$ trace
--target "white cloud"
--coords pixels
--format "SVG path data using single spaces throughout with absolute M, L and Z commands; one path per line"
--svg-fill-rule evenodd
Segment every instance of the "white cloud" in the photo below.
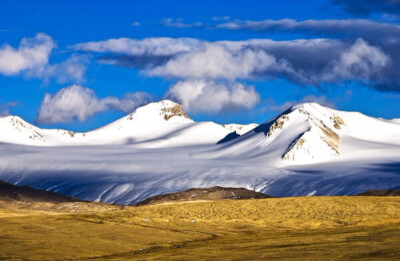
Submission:
M 140 26 L 141 24 L 139 22 L 135 21 L 136 22 L 132 22 L 131 25 L 131 26 L 136 27 Z
M 45 94 L 38 112 L 36 120 L 39 123 L 59 123 L 70 122 L 74 120 L 83 121 L 96 113 L 112 109 L 127 112 L 131 111 L 137 107 L 150 101 L 151 97 L 145 93 L 139 92 L 127 94 L 121 99 L 114 97 L 108 97 L 101 99 L 98 98 L 93 90 L 77 85 L 73 85 L 61 89 L 53 95 L 49 94 Z
M 324 81 L 333 81 L 339 78 L 366 81 L 370 79 L 381 71 L 390 62 L 390 58 L 378 48 L 370 45 L 361 38 L 356 40 L 354 44 L 347 50 L 341 54 L 340 58 L 332 63 L 332 68 L 325 72 L 322 77 L 318 77 Z
M 193 80 L 189 80 L 187 81 L 179 81 L 170 87 L 165 96 L 171 98 L 180 102 L 184 109 L 188 112 L 192 112 L 194 113 L 199 112 L 214 113 L 222 111 L 233 111 L 242 108 L 250 108 L 259 102 L 259 95 L 252 86 L 248 86 L 238 83 L 230 83 L 226 84 L 222 83 L 217 83 L 213 81 Z
M 76 81 L 80 82 L 84 80 L 84 74 L 86 70 L 86 64 L 88 63 L 88 59 L 84 56 L 73 55 L 66 60 L 62 62 L 54 64 L 49 64 L 49 60 L 52 50 L 56 48 L 56 44 L 51 37 L 43 33 L 38 33 L 34 38 L 23 38 L 20 42 L 18 49 L 6 44 L 0 47 L 0 74 L 11 76 L 22 74 L 29 78 L 39 78 L 48 81 L 54 77 L 59 82 Z
M 391 71 L 384 68 L 388 63 L 389 59 L 387 55 L 377 47 L 370 44 L 360 38 L 353 43 L 329 39 L 319 39 L 280 41 L 265 39 L 254 39 L 243 41 L 226 41 L 208 42 L 190 38 L 148 38 L 141 40 L 123 38 L 97 42 L 92 42 L 75 45 L 76 50 L 105 53 L 106 55 L 100 57 L 100 61 L 109 64 L 139 68 L 144 75 L 181 79 L 199 79 L 206 80 L 225 79 L 229 80 L 282 77 L 297 83 L 309 85 L 319 85 L 326 82 L 334 83 L 352 80 L 368 81 L 375 78 L 381 70 L 383 73 Z M 383 82 L 391 80 L 382 78 L 378 79 Z
M 72 46 L 73 49 L 81 51 L 112 53 L 140 56 L 150 55 L 153 56 L 166 56 L 175 55 L 182 52 L 190 51 L 193 47 L 198 45 L 200 41 L 192 38 L 174 38 L 160 37 L 158 38 L 147 38 L 140 40 L 127 38 L 111 39 L 103 41 L 82 43 Z
M 14 48 L 11 46 L 6 44 L 0 47 L 0 73 L 7 75 L 15 75 L 23 71 L 27 70 L 33 72 L 38 70 L 41 71 L 48 63 L 49 57 L 51 52 L 56 46 L 54 42 L 51 37 L 47 35 L 42 33 L 38 33 L 35 37 L 31 38 L 23 38 L 20 43 L 18 48 Z
M 276 41 L 268 39 L 253 39 L 242 41 L 225 41 L 209 42 L 191 38 L 149 38 L 141 40 L 122 38 L 98 42 L 81 43 L 73 47 L 78 50 L 102 53 L 104 54 L 96 59 L 101 62 L 113 65 L 132 68 L 138 68 L 142 74 L 149 76 L 155 76 L 180 80 L 223 80 L 234 81 L 238 80 L 283 78 L 300 85 L 306 85 L 321 86 L 326 83 L 333 84 L 349 81 L 357 81 L 379 90 L 399 91 L 399 73 L 397 69 L 400 59 L 396 59 L 400 54 L 394 43 L 393 48 L 387 49 L 380 45 L 373 45 L 361 38 L 354 40 L 320 39 L 304 39 L 285 41 Z
M 85 75 L 87 67 L 89 60 L 86 55 L 73 55 L 66 60 L 59 63 L 52 64 L 48 64 L 42 67 L 35 70 L 25 72 L 25 76 L 33 78 L 33 77 L 42 79 L 46 82 L 51 81 L 49 80 L 54 79 L 59 83 L 63 83 L 71 81 L 80 83 L 85 81 Z
M 193 51 L 181 54 L 170 60 L 166 64 L 155 67 L 146 71 L 147 75 L 180 78 L 213 79 L 234 79 L 241 78 L 245 79 L 254 77 L 259 73 L 270 69 L 279 65 L 274 57 L 261 50 L 254 51 L 249 49 L 237 52 L 233 52 L 224 46 L 219 44 L 211 43 L 203 43 L 200 47 Z

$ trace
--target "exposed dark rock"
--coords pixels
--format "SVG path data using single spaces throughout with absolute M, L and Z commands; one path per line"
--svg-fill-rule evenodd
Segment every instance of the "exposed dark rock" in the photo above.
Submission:
M 47 202 L 58 203 L 76 201 L 82 201 L 75 198 L 68 197 L 54 192 L 48 191 L 44 191 L 36 189 L 26 186 L 18 186 L 10 184 L 0 180 L 0 200 L 7 201 L 29 201 L 33 202 L 38 201 L 43 201 Z
M 369 190 L 365 192 L 358 194 L 360 196 L 400 196 L 400 188 L 396 188 L 398 189 L 380 190 Z
M 194 188 L 187 190 L 179 192 L 172 193 L 150 197 L 136 204 L 136 205 L 141 206 L 139 205 L 158 204 L 168 202 L 180 202 L 189 201 L 210 200 L 233 199 L 256 199 L 267 198 L 271 197 L 263 193 L 257 192 L 243 188 L 231 188 L 215 186 L 210 188 Z

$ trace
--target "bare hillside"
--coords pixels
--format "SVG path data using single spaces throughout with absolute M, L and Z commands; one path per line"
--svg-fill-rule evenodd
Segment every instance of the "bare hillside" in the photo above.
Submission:
M 268 195 L 243 188 L 230 188 L 215 186 L 210 188 L 193 188 L 188 190 L 151 197 L 144 200 L 138 203 L 137 205 L 160 204 L 160 203 L 173 202 L 195 201 L 204 200 L 210 200 L 233 199 L 258 199 L 271 197 Z
M 18 186 L 10 184 L 0 180 L 0 209 L 15 210 L 32 210 L 43 211 L 66 212 L 83 212 L 104 211 L 109 210 L 118 209 L 121 207 L 114 205 L 110 205 L 103 203 L 88 202 L 73 198 L 49 191 L 44 191 L 25 186 Z

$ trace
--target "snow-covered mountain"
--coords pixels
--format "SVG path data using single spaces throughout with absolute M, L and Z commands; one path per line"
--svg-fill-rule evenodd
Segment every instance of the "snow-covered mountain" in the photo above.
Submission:
M 338 161 L 362 154 L 373 151 L 381 147 L 391 148 L 400 146 L 400 124 L 394 121 L 372 118 L 357 112 L 343 112 L 327 108 L 314 103 L 305 103 L 293 107 L 276 117 L 262 124 L 244 135 L 226 143 L 222 149 L 215 150 L 217 155 L 245 155 L 249 157 L 267 156 L 272 160 L 281 161 L 282 164 L 309 164 L 326 161 Z
M 357 112 L 342 112 L 311 103 L 297 105 L 260 125 L 221 125 L 211 122 L 195 122 L 188 117 L 179 105 L 169 100 L 149 104 L 122 118 L 101 128 L 84 133 L 77 133 L 69 131 L 40 129 L 14 116 L 0 118 L 0 178 L 13 184 L 28 185 L 40 189 L 49 190 L 84 199 L 125 204 L 134 203 L 150 196 L 198 187 L 224 186 L 229 187 L 243 187 L 266 193 L 273 196 L 356 194 L 369 189 L 388 189 L 400 186 L 400 121 L 371 118 Z
M 31 145 L 40 144 L 45 142 L 44 138 L 40 132 L 40 129 L 26 122 L 17 116 L 7 116 L 5 117 L 0 117 L 0 141 L 3 142 L 20 144 Z
M 75 141 L 81 137 L 81 138 L 85 137 L 85 133 L 77 133 L 70 131 L 58 129 L 54 129 L 50 130 L 46 129 L 41 129 L 28 123 L 19 117 L 17 116 L 7 116 L 3 117 L 0 117 L 0 142 L 7 143 L 26 145 L 44 146 L 54 144 L 58 144 L 71 142 Z
M 28 145 L 51 146 L 86 145 L 125 144 L 133 144 L 144 143 L 144 147 L 180 146 L 184 145 L 205 144 L 212 144 L 216 143 L 232 132 L 242 133 L 251 129 L 252 125 L 243 125 L 233 124 L 228 127 L 211 122 L 195 122 L 189 118 L 180 105 L 168 100 L 164 100 L 159 102 L 151 103 L 145 106 L 139 108 L 132 113 L 118 120 L 98 129 L 84 133 L 78 133 L 70 131 L 57 129 L 40 129 L 28 123 L 16 116 L 11 116 L 0 118 L 0 142 Z

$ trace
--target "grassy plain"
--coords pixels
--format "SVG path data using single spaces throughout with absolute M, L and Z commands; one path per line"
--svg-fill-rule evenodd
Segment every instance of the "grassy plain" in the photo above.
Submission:
M 15 259 L 38 260 L 54 259 L 145 260 L 186 260 L 190 259 L 203 260 L 245 260 L 268 259 L 301 260 L 344 260 L 365 259 L 384 260 L 400 258 L 400 197 L 312 197 L 278 198 L 251 200 L 225 200 L 210 202 L 195 202 L 132 207 L 108 211 L 85 213 L 65 213 L 46 211 L 0 209 L 0 259 Z

